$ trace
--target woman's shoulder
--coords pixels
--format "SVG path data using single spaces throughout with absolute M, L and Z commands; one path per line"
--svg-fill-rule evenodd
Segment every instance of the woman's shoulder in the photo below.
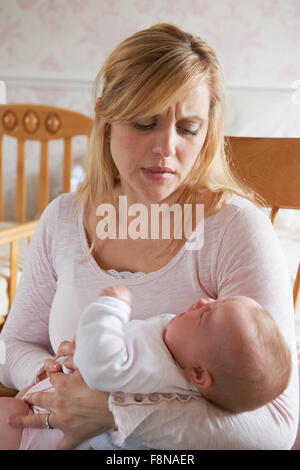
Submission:
M 36 237 L 45 237 L 51 239 L 57 239 L 58 233 L 74 231 L 74 224 L 78 218 L 78 211 L 76 210 L 77 204 L 78 198 L 75 193 L 63 193 L 51 201 L 46 207 L 40 217 L 36 230 Z
M 80 202 L 76 193 L 62 193 L 51 201 L 47 206 L 42 214 L 42 218 L 53 218 L 57 219 L 68 217 L 76 213 L 76 208 L 80 208 Z
M 210 222 L 214 224 L 219 224 L 224 227 L 241 225 L 252 226 L 256 224 L 270 226 L 271 224 L 270 219 L 266 210 L 262 208 L 257 206 L 249 200 L 234 194 L 231 197 L 223 206 L 219 211 L 209 218 Z
M 205 219 L 204 228 L 204 239 L 206 242 L 206 247 L 214 249 L 221 246 L 236 247 L 242 245 L 248 241 L 250 244 L 250 240 L 254 243 L 264 240 L 264 243 L 268 243 L 276 238 L 275 233 L 268 214 L 266 210 L 257 206 L 247 199 L 234 194 L 218 212 Z
M 69 208 L 76 205 L 79 200 L 79 198 L 78 193 L 70 192 L 66 193 L 63 193 L 58 196 L 54 199 L 52 200 L 50 204 L 56 204 L 60 206 L 60 207 L 64 207 Z

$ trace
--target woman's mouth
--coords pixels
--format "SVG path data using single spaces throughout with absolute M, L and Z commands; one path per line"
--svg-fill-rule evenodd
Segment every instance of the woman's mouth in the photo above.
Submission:
M 142 172 L 144 176 L 148 179 L 154 180 L 158 180 L 159 181 L 169 179 L 173 177 L 175 173 L 175 171 L 169 168 L 165 167 L 161 167 L 155 166 L 157 167 L 152 167 L 142 168 Z

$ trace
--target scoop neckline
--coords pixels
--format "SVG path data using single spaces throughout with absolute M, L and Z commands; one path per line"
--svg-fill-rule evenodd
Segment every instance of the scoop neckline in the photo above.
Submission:
M 186 250 L 187 240 L 185 243 L 174 257 L 165 265 L 161 268 L 157 270 L 150 273 L 144 273 L 144 275 L 139 277 L 129 278 L 117 278 L 99 266 L 95 259 L 92 254 L 87 261 L 91 267 L 97 275 L 110 281 L 121 281 L 125 280 L 129 284 L 141 284 L 146 283 L 161 276 L 170 270 L 179 260 L 184 254 Z M 90 249 L 86 235 L 83 219 L 83 207 L 81 203 L 80 210 L 78 221 L 78 226 L 82 248 L 83 253 L 85 258 L 88 254 Z M 117 272 L 126 272 L 124 271 L 118 271 L 113 268 L 109 268 Z

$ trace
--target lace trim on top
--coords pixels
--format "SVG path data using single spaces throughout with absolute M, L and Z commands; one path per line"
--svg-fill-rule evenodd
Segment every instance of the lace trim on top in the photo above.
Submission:
M 108 269 L 110 270 L 105 271 L 109 274 L 115 277 L 120 279 L 120 278 L 124 279 L 133 278 L 137 278 L 145 275 L 146 273 L 141 272 L 137 272 L 133 273 L 128 271 L 125 271 L 119 272 L 113 269 Z

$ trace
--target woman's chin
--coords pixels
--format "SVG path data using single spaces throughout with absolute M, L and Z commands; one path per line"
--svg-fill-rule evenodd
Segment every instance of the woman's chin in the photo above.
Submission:
M 173 185 L 162 187 L 156 187 L 153 185 L 152 187 L 146 188 L 147 187 L 142 188 L 142 193 L 144 200 L 145 200 L 152 203 L 158 203 L 156 204 L 162 203 L 175 202 L 171 200 L 175 198 L 175 194 L 179 188 L 177 186 Z
M 173 192 L 165 192 L 161 193 L 158 193 L 150 194 L 145 197 L 145 199 L 151 203 L 156 204 L 160 204 L 167 203 L 171 195 L 172 197 Z

